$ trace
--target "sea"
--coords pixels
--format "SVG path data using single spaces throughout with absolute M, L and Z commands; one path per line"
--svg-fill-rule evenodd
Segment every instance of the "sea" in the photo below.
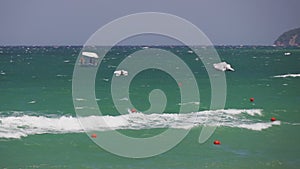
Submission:
M 229 63 L 235 71 L 215 71 L 224 76 L 226 81 L 220 85 L 223 90 L 212 91 L 211 78 L 215 78 L 205 69 L 215 63 L 209 63 L 205 66 L 201 58 L 210 56 L 197 56 L 196 50 L 207 50 L 212 47 L 200 46 L 192 49 L 186 46 L 117 46 L 110 48 L 104 47 L 107 51 L 105 56 L 95 50 L 87 51 L 99 54 L 80 59 L 85 48 L 81 46 L 0 46 L 0 169 L 28 169 L 33 168 L 54 169 L 191 169 L 299 169 L 300 162 L 300 48 L 265 46 L 216 46 L 215 49 L 221 61 Z M 181 79 L 174 80 L 174 74 L 150 66 L 131 77 L 131 69 L 125 66 L 121 68 L 128 71 L 128 75 L 115 76 L 114 71 L 119 69 L 118 65 L 127 58 L 133 57 L 134 53 L 150 49 L 157 49 L 171 53 L 183 61 L 193 75 L 188 77 L 180 75 Z M 96 97 L 93 101 L 97 107 L 91 107 L 87 98 L 77 96 L 77 89 L 84 93 L 89 84 L 84 85 L 86 77 L 73 76 L 76 68 L 83 71 L 94 70 L 96 74 L 92 82 L 94 86 L 91 93 Z M 122 81 L 131 78 L 126 96 L 122 97 L 111 88 L 113 80 Z M 190 88 L 189 92 L 200 94 L 195 100 L 184 101 L 181 90 L 192 81 L 197 83 L 197 90 Z M 215 92 L 225 97 L 224 106 L 219 108 L 212 108 L 212 99 Z M 170 67 L 174 70 L 182 71 L 167 58 L 162 62 L 154 56 L 149 63 L 161 62 L 161 67 Z M 215 129 L 204 142 L 199 142 L 200 132 L 209 127 Z M 153 91 L 164 92 L 158 103 L 150 96 Z M 123 137 L 140 141 L 143 147 L 122 140 Z M 82 77 L 82 90 L 76 88 L 74 82 Z M 182 112 L 181 107 L 187 105 L 191 108 Z M 103 145 L 100 140 L 105 139 L 111 144 Z M 162 139 L 152 145 L 152 138 Z M 123 154 L 118 152 L 124 147 L 128 149 Z M 135 61 L 131 66 L 138 67 L 140 63 Z M 118 109 L 118 104 L 130 106 Z M 171 142 L 182 136 L 176 143 Z M 117 133 L 119 137 L 114 137 L 112 133 Z M 103 47 L 94 47 L 101 51 Z M 214 144 L 217 139 L 220 144 Z M 117 88 L 122 87 L 115 83 Z M 158 56 L 164 60 L 163 55 Z

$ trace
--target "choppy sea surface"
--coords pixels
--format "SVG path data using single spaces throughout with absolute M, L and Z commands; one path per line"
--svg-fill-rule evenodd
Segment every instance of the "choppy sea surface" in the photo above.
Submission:
M 291 48 L 251 46 L 242 47 L 220 46 L 216 48 L 221 60 L 231 64 L 235 72 L 224 72 L 226 77 L 226 102 L 224 108 L 211 110 L 211 87 L 209 77 L 204 65 L 194 51 L 184 46 L 152 46 L 148 48 L 136 46 L 121 46 L 112 48 L 103 58 L 103 62 L 99 66 L 95 82 L 95 94 L 97 104 L 101 110 L 102 115 L 89 115 L 82 117 L 76 116 L 76 110 L 90 111 L 83 106 L 74 106 L 73 102 L 84 103 L 88 101 L 84 98 L 72 98 L 72 87 L 74 66 L 84 61 L 77 58 L 81 55 L 82 47 L 74 46 L 51 46 L 47 47 L 31 46 L 2 46 L 0 50 L 0 168 L 90 168 L 151 169 L 170 168 L 174 169 L 191 168 L 231 169 L 236 168 L 260 168 L 264 169 L 273 168 L 298 168 L 300 164 L 300 64 L 300 48 Z M 118 98 L 115 102 L 112 97 L 111 82 L 118 64 L 135 52 L 151 48 L 156 48 L 171 52 L 180 58 L 186 63 L 193 73 L 199 88 L 200 97 L 198 101 L 181 102 L 180 90 L 190 79 L 182 77 L 180 84 L 176 82 L 171 75 L 160 70 L 150 69 L 138 73 L 130 83 L 129 91 L 129 97 Z M 82 120 L 91 122 L 86 129 L 100 133 L 96 136 L 101 138 L 101 132 L 117 131 L 124 135 L 135 138 L 147 138 L 162 134 L 169 128 L 177 130 L 189 130 L 188 134 L 180 143 L 170 150 L 164 153 L 153 157 L 137 159 L 120 157 L 107 151 L 93 142 L 93 138 L 85 132 L 80 122 Z M 165 93 L 167 103 L 162 112 L 146 112 L 151 106 L 149 99 L 149 93 L 157 88 Z M 201 130 L 204 126 L 210 126 L 217 127 L 212 136 L 201 145 L 198 141 Z M 122 104 L 130 101 L 134 106 L 134 110 L 130 106 L 127 111 L 119 112 L 114 104 Z M 180 106 L 198 107 L 196 111 L 180 113 Z M 97 63 L 86 57 L 84 69 L 88 69 Z M 222 145 L 213 145 L 214 140 L 220 140 Z M 277 121 L 269 121 L 273 116 Z M 202 46 L 198 50 L 206 50 Z M 253 103 L 248 99 L 254 98 Z

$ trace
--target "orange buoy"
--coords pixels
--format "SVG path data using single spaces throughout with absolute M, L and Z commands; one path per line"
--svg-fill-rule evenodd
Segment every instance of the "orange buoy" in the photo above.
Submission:
M 253 102 L 254 100 L 254 98 L 252 96 L 249 100 L 251 101 L 249 102 Z
M 276 119 L 277 118 L 273 117 L 269 120 L 273 122 L 274 121 L 276 121 Z
M 136 111 L 136 109 L 132 108 L 131 111 L 133 113 L 137 112 Z
M 92 134 L 91 135 L 92 138 L 97 138 L 97 134 L 94 133 Z
M 218 140 L 215 140 L 214 143 L 216 145 L 220 145 L 222 143 Z

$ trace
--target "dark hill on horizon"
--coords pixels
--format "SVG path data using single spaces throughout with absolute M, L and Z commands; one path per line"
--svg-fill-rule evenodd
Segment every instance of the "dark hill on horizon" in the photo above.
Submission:
M 288 31 L 284 33 L 280 36 L 278 38 L 274 43 L 274 45 L 279 46 L 298 46 L 299 48 L 300 44 L 300 28 L 295 28 L 297 29 L 293 29 Z

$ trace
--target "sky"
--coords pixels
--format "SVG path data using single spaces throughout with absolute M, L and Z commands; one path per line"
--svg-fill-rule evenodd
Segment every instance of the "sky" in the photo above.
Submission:
M 299 10 L 300 4 L 300 0 L 0 0 L 0 45 L 83 45 L 93 33 L 106 24 L 118 18 L 131 14 L 142 12 L 159 12 L 172 14 L 188 20 L 204 32 L 214 45 L 272 45 L 279 35 L 288 30 L 300 27 Z M 143 37 L 138 40 L 143 41 Z

